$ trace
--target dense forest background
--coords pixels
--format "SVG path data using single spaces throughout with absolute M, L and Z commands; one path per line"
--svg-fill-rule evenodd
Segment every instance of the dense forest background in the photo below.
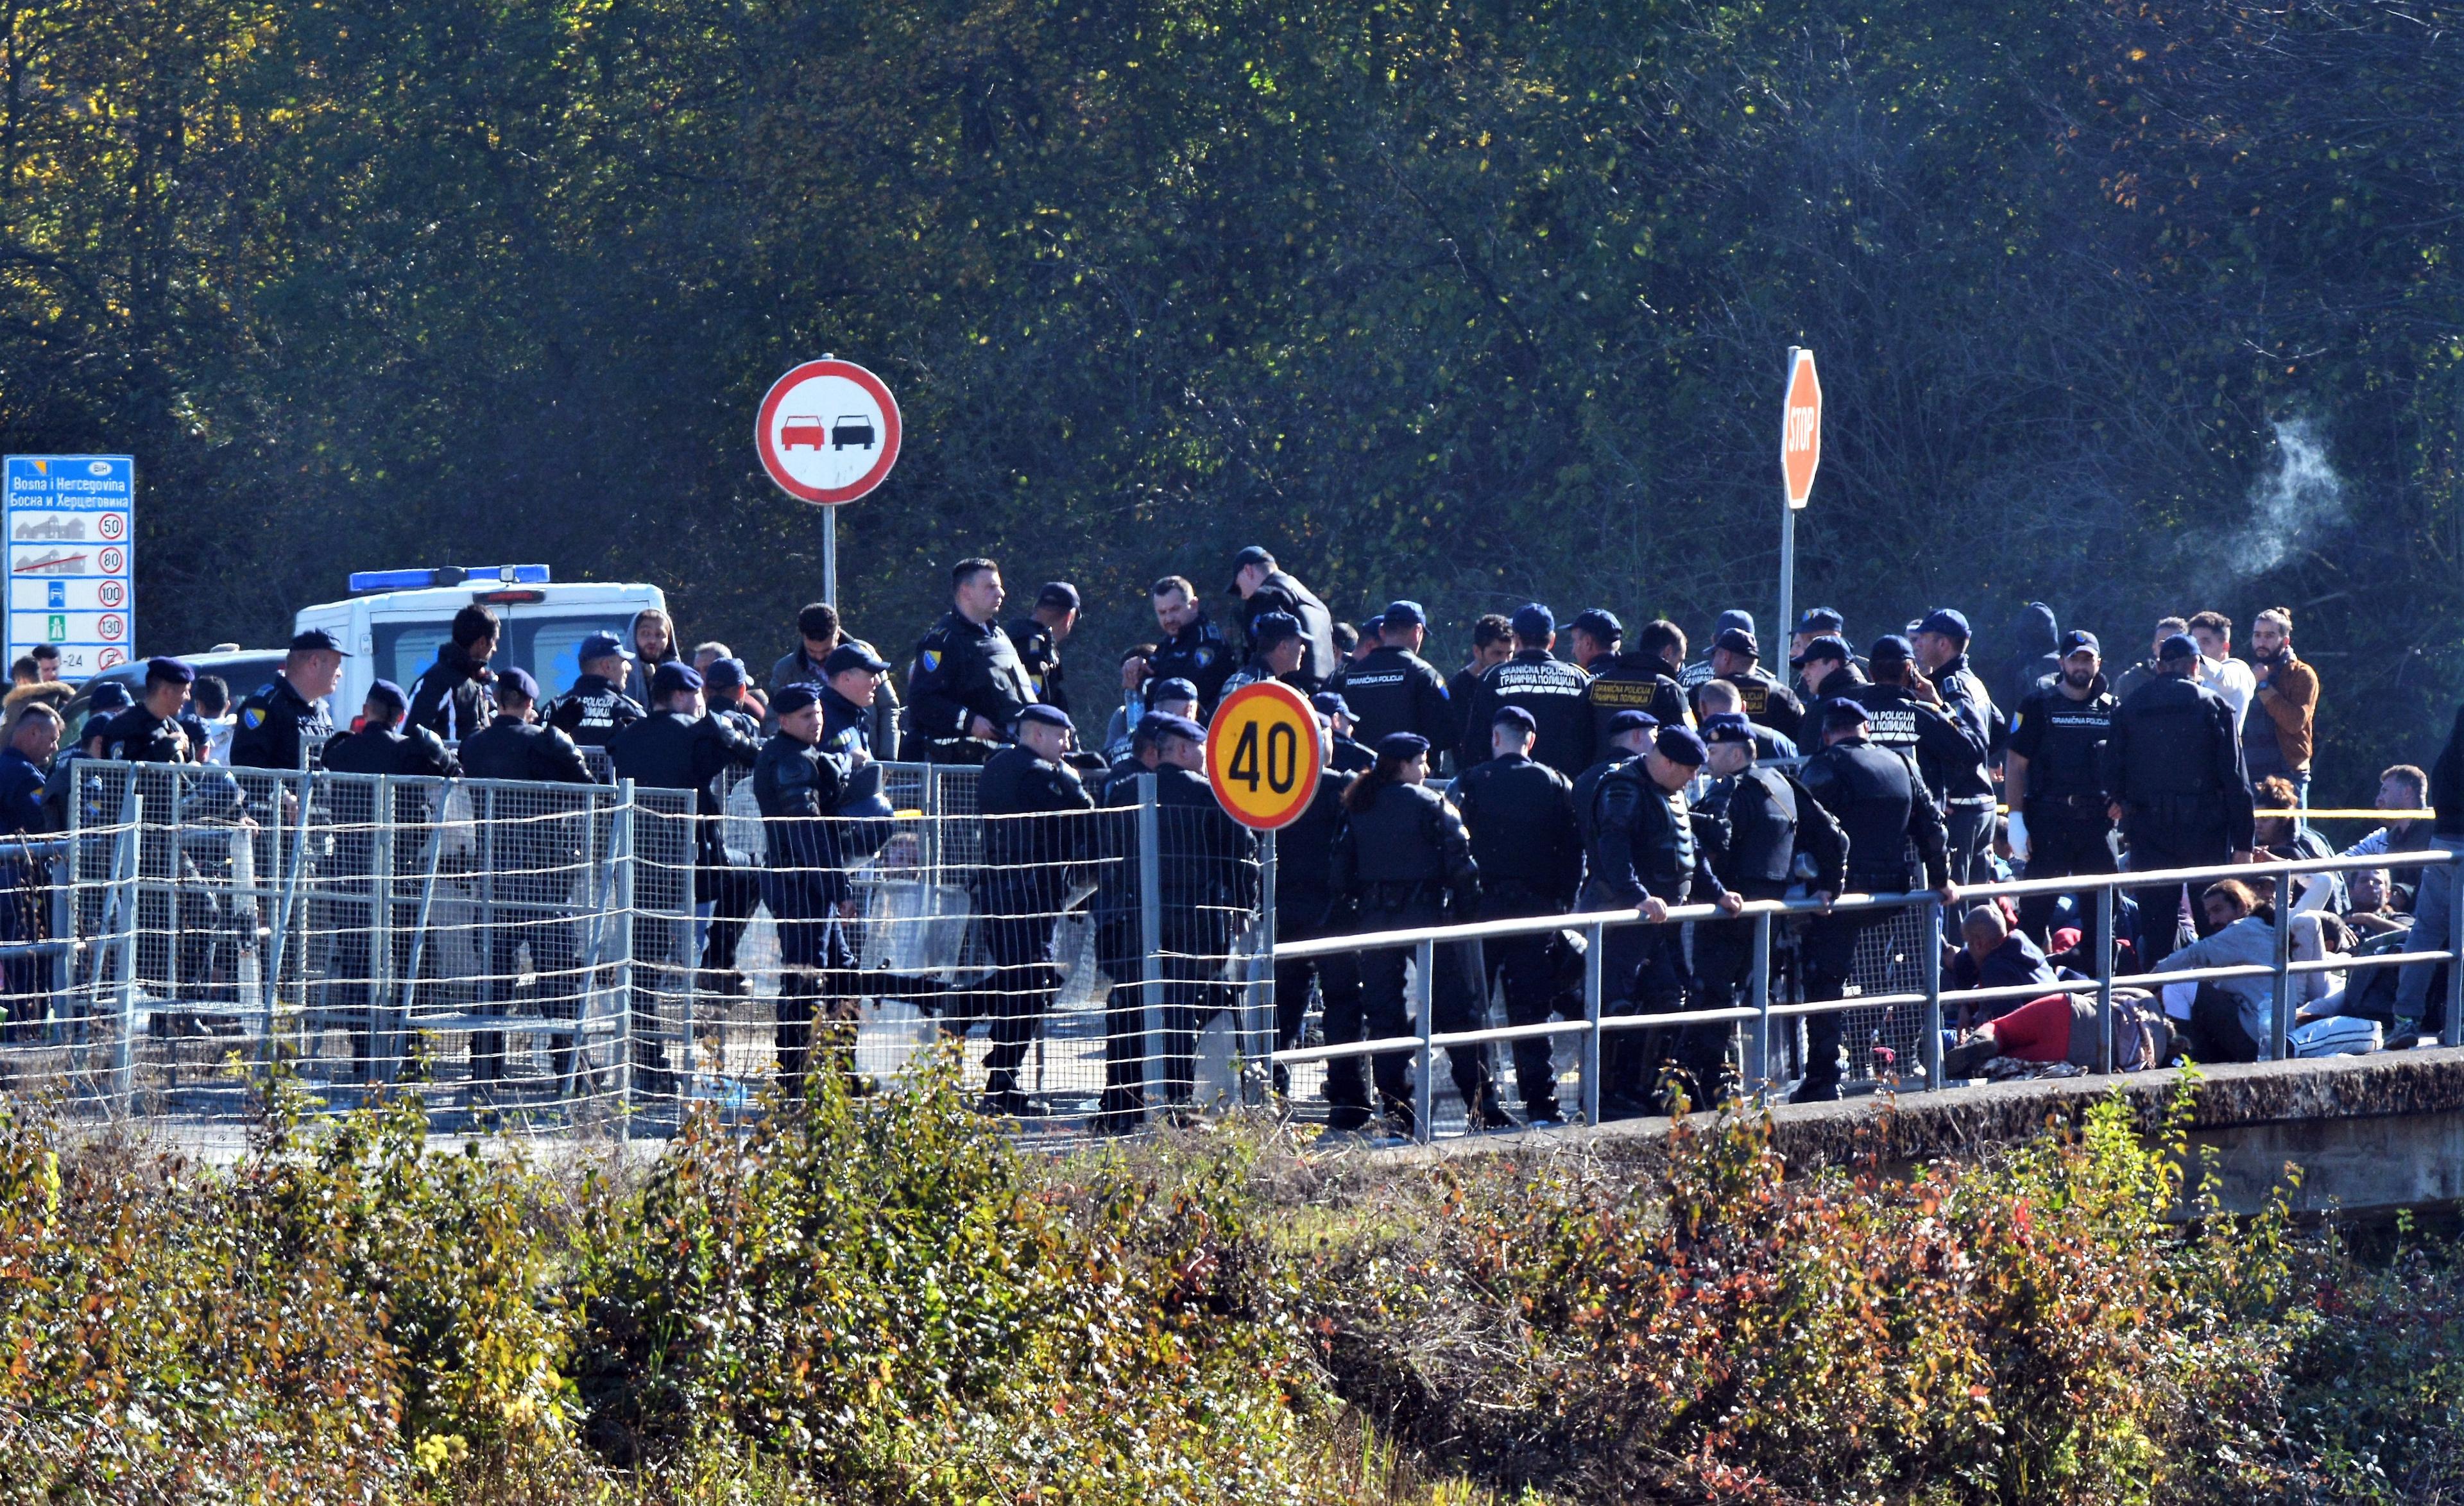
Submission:
M 760 476 L 749 438 L 758 395 L 788 365 L 828 350 L 873 366 L 899 391 L 909 447 L 889 486 L 843 517 L 842 594 L 861 631 L 903 649 L 936 612 L 955 554 L 999 555 L 1015 587 L 1067 576 L 1094 609 L 1073 654 L 1088 699 L 1107 700 L 1111 650 L 1153 631 L 1141 587 L 1168 570 L 1218 588 L 1240 543 L 1265 542 L 1346 615 L 1398 594 L 1427 602 L 1450 670 L 1472 614 L 1536 597 L 1705 628 L 1719 608 L 1775 609 L 1777 401 L 1787 345 L 1817 349 L 1828 399 L 1823 476 L 1802 531 L 1798 602 L 1839 605 L 1861 641 L 1937 603 L 1967 609 L 1988 666 L 2010 651 L 2001 625 L 2031 597 L 2134 656 L 2160 611 L 2289 605 L 2325 684 L 2321 796 L 2365 799 L 2382 763 L 2430 757 L 2464 681 L 2455 629 L 2464 596 L 2464 294 L 2453 254 L 2464 192 L 2462 12 L 2437 4 L 2025 0 L 0 0 L 0 441 L 10 451 L 126 450 L 141 459 L 141 648 L 272 641 L 352 567 L 517 559 L 666 586 L 690 633 L 775 655 L 818 583 L 819 518 Z

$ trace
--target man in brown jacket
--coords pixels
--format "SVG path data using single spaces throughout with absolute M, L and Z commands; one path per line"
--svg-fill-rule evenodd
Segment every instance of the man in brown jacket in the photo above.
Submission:
M 2272 774 L 2285 778 L 2295 786 L 2299 805 L 2306 809 L 2314 742 L 2314 720 L 2321 691 L 2315 670 L 2296 657 L 2291 641 L 2292 625 L 2290 609 L 2277 606 L 2257 614 L 2252 633 L 2252 660 L 2258 687 L 2243 722 L 2244 759 L 2252 785 Z

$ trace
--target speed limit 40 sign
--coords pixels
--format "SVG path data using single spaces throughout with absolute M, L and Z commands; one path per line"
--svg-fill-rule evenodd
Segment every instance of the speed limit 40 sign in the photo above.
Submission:
M 1290 824 L 1307 810 L 1315 795 L 1322 763 L 1322 747 L 1315 715 L 1309 701 L 1291 687 L 1275 681 L 1262 681 L 1241 688 L 1222 701 L 1209 726 L 1206 748 L 1209 780 L 1220 804 L 1237 822 L 1255 830 L 1271 831 Z

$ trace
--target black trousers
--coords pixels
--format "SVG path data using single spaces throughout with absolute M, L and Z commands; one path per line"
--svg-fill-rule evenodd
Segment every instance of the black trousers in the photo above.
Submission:
M 810 913 L 777 919 L 782 967 L 775 1007 L 778 1082 L 790 1100 L 804 1096 L 816 1020 L 824 1021 L 822 1050 L 845 1076 L 854 1076 L 858 1008 L 854 955 L 843 924 L 831 917 L 826 899 L 815 896 L 795 907 Z
M 981 919 L 983 942 L 994 972 L 983 989 L 993 1046 L 987 1056 L 987 1093 L 997 1095 L 1017 1091 L 1016 1074 L 1057 994 L 1061 973 L 1050 958 L 1056 915 L 1046 912 L 1039 914 L 987 913 Z
M 2030 852 L 2024 874 L 2030 879 L 2088 875 L 2109 875 L 2118 870 L 2107 839 L 2112 824 L 2101 810 L 2076 812 L 2055 802 L 2033 802 L 2027 820 Z M 2033 895 L 2019 899 L 2019 927 L 2050 951 L 2049 925 L 2059 896 Z M 2091 956 L 2099 955 L 2096 909 L 2091 901 L 2080 905 L 2083 949 Z
M 2178 883 L 2134 887 L 2132 895 L 2138 910 L 2141 966 L 2151 967 L 2173 950 L 2186 886 Z M 2171 839 L 2156 833 L 2128 833 L 2128 855 L 2132 872 L 2221 865 L 2231 858 L 2221 833 L 2207 842 L 2194 838 Z M 2198 892 L 2187 896 L 2193 932 L 2204 935 L 2208 929 Z
M 1893 911 L 1859 910 L 1815 917 L 1808 920 L 1801 946 L 1807 1002 L 1844 999 L 1859 941 L 1868 931 L 1889 923 Z M 1801 1101 L 1837 1098 L 1840 1069 L 1839 1056 L 1843 1027 L 1838 1011 L 1805 1015 L 1807 1041 L 1806 1072 L 1796 1098 Z M 1904 875 L 1850 875 L 1848 888 L 1868 893 L 1892 892 L 1905 887 Z
M 1606 929 L 1602 941 L 1603 1017 L 1672 1013 L 1686 1008 L 1688 984 L 1681 926 L 1635 924 Z M 1677 1059 L 1682 1039 L 1689 1029 L 1664 1026 L 1617 1031 L 1610 1036 L 1604 1052 L 1603 1092 L 1638 1104 L 1661 1100 L 1661 1083 L 1670 1070 L 1683 1071 Z
M 1405 993 L 1406 966 L 1417 948 L 1393 947 L 1363 951 L 1359 963 L 1366 1036 L 1353 1030 L 1340 1036 L 1340 1040 L 1385 1038 L 1412 1033 Z M 1468 948 L 1458 944 L 1434 948 L 1431 988 L 1433 1031 L 1441 1032 L 1477 1029 L 1479 1024 Z M 1387 1052 L 1373 1058 L 1372 1073 L 1382 1115 L 1407 1130 L 1417 1124 L 1409 1054 Z M 1445 907 L 1434 897 L 1365 902 L 1357 925 L 1363 931 L 1429 927 L 1446 922 Z M 1485 1049 L 1478 1045 L 1446 1048 L 1450 1071 L 1466 1106 L 1476 1108 L 1493 1092 Z M 1330 1064 L 1329 1102 L 1340 1105 L 1334 1074 Z M 1329 1044 L 1337 1044 L 1336 1023 L 1331 1020 L 1327 1030 Z M 1333 1121 L 1342 1128 L 1350 1116 L 1338 1115 Z
M 499 875 L 495 881 L 495 904 L 488 931 L 488 1013 L 508 1014 L 517 993 L 519 946 L 528 942 L 536 984 L 534 995 L 543 1017 L 574 1020 L 579 1014 L 579 981 L 574 974 L 578 952 L 573 923 L 561 913 L 569 891 L 561 875 Z M 471 1080 L 491 1083 L 503 1079 L 504 1034 L 497 1031 L 476 1031 L 471 1036 Z M 571 1075 L 574 1035 L 565 1031 L 552 1037 L 552 1072 L 560 1085 Z M 548 859 L 530 866 L 547 867 Z
M 1698 1007 L 1708 1009 L 1732 1008 L 1742 1004 L 1753 968 L 1756 922 L 1750 919 L 1695 922 L 1693 936 L 1695 996 Z M 1736 1089 L 1727 1073 L 1727 1045 L 1736 1032 L 1727 1025 L 1689 1027 L 1673 1056 L 1689 1076 L 1688 1098 L 1698 1108 L 1715 1107 Z M 1786 897 L 1787 884 L 1741 880 L 1738 889 L 1748 899 L 1774 899 Z M 1767 986 L 1776 998 L 1777 981 L 1767 977 Z M 1781 934 L 1775 924 L 1773 934 L 1774 953 Z
M 1195 1056 L 1198 1036 L 1215 1014 L 1235 1006 L 1240 990 L 1221 976 L 1233 938 L 1228 912 L 1176 906 L 1165 911 L 1163 932 L 1163 1059 L 1161 1075 L 1167 1102 L 1187 1103 L 1195 1095 Z
M 1565 1004 L 1557 986 L 1557 954 L 1563 943 L 1554 933 L 1490 940 L 1482 943 L 1484 965 L 1480 1002 L 1485 1003 L 1490 989 L 1501 986 L 1508 1023 L 1515 1027 L 1544 1023 Z M 1530 1037 L 1510 1043 L 1517 1089 L 1528 1118 L 1560 1118 L 1550 1037 Z M 1500 883 L 1484 894 L 1479 919 L 1485 920 L 1562 914 L 1567 906 L 1525 887 Z
M 1290 1049 L 1300 1043 L 1313 981 L 1322 1001 L 1322 1022 L 1329 1029 L 1337 1017 L 1357 1024 L 1361 1017 L 1361 984 L 1357 957 L 1349 953 L 1315 959 L 1279 962 L 1275 964 L 1276 1050 Z M 1278 895 L 1277 941 L 1293 943 L 1332 934 L 1332 928 L 1322 921 L 1327 903 L 1323 896 L 1310 896 L 1287 905 L 1283 896 Z M 1326 1063 L 1330 1084 L 1339 1067 L 1348 1070 L 1353 1100 L 1365 1105 L 1358 1059 Z M 1287 1076 L 1279 1070 L 1276 1075 L 1279 1091 Z
M 733 970 L 743 932 L 762 895 L 757 871 L 721 863 L 709 863 L 696 869 L 697 893 L 713 904 L 700 963 L 703 970 L 723 971 Z

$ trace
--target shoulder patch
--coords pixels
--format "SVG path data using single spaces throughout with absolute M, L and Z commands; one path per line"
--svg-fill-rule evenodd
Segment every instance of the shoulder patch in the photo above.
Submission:
M 936 672 L 939 667 L 942 655 L 938 650 L 925 649 L 919 652 L 918 659 L 923 670 L 928 673 Z
M 1199 667 L 1204 668 L 1210 665 L 1216 657 L 1216 649 L 1202 645 L 1194 650 L 1193 658 Z
M 253 730 L 261 726 L 265 720 L 265 709 L 260 706 L 251 705 L 244 708 L 241 720 L 246 727 Z

